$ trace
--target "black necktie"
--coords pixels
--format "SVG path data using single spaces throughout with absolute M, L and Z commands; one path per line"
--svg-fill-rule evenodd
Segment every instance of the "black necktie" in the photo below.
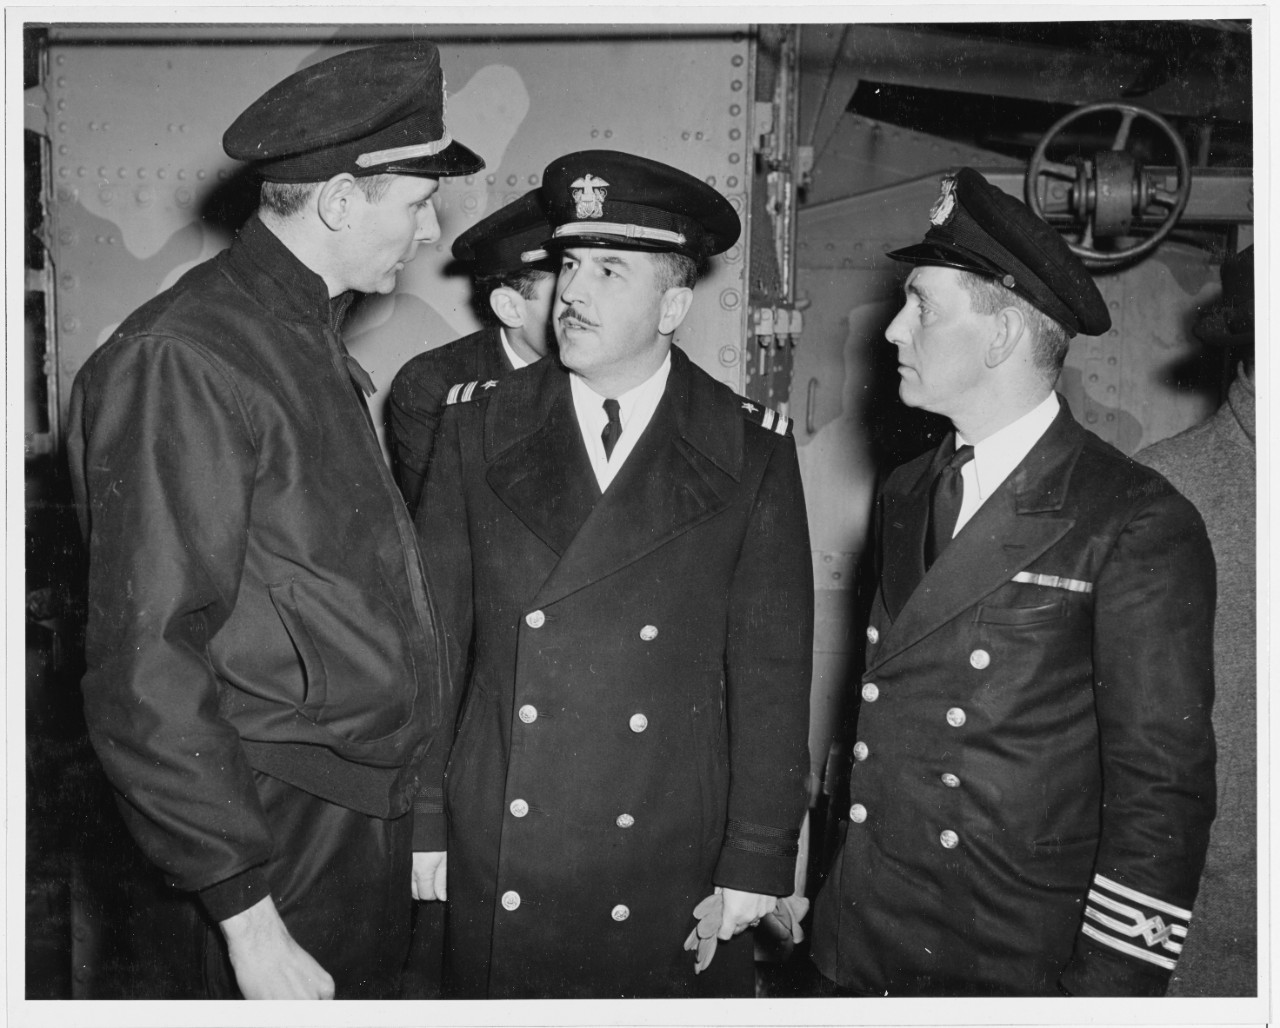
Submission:
M 619 417 L 620 407 L 617 399 L 605 399 L 603 404 L 608 420 L 601 437 L 607 459 L 611 457 L 614 448 L 622 432 L 622 428 Z
M 974 456 L 973 446 L 967 444 L 958 448 L 943 466 L 936 477 L 931 490 L 929 524 L 925 542 L 925 561 L 926 569 L 932 565 L 951 540 L 960 510 L 963 497 L 962 467 Z

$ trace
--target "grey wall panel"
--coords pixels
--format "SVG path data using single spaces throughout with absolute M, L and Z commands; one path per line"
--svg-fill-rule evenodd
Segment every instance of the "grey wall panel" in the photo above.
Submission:
M 443 181 L 438 204 L 444 236 L 406 268 L 395 294 L 365 301 L 350 325 L 351 347 L 380 388 L 373 402 L 377 415 L 394 371 L 411 355 L 474 330 L 468 280 L 449 267 L 452 238 L 478 219 L 539 183 L 544 166 L 560 153 L 593 148 L 632 150 L 667 161 L 717 186 L 742 213 L 746 210 L 752 138 L 751 41 L 747 31 L 727 28 L 669 34 L 649 25 L 629 35 L 565 26 L 556 34 L 507 26 L 486 36 L 453 27 L 440 44 L 448 94 L 447 122 L 454 135 L 484 156 L 488 167 L 477 176 Z M 65 32 L 51 44 L 46 109 L 52 144 L 51 252 L 56 269 L 58 373 L 65 388 L 93 348 L 105 340 L 123 317 L 186 270 L 224 247 L 252 204 L 239 167 L 221 152 L 220 135 L 242 109 L 277 80 L 348 46 L 347 42 L 268 40 L 192 41 L 175 25 L 170 40 L 155 26 L 105 42 L 77 41 Z M 742 389 L 741 349 L 745 334 L 747 250 L 744 242 L 717 260 L 676 340 L 705 368 L 735 389 Z

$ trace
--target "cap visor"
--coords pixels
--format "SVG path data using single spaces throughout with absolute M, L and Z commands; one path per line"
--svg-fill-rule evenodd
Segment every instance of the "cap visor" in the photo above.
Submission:
M 964 248 L 937 241 L 927 241 L 915 245 L 885 253 L 889 258 L 909 264 L 944 266 L 969 271 L 986 276 L 999 278 L 1005 274 L 1003 270 L 975 253 Z
M 376 169 L 376 173 L 448 177 L 475 174 L 486 166 L 484 160 L 472 150 L 459 142 L 454 141 L 441 152 L 430 156 L 394 162 Z
M 564 236 L 558 236 L 543 243 L 543 247 L 554 252 L 574 247 L 599 248 L 651 252 L 667 252 L 689 254 L 688 248 L 678 246 L 672 243 L 656 240 L 648 241 L 603 233 L 582 233 Z

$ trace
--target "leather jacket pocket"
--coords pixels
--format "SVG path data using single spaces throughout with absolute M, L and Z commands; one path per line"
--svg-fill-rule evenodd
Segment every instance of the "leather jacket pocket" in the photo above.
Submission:
M 303 674 L 304 692 L 301 710 L 314 720 L 323 708 L 327 695 L 328 685 L 324 664 L 314 638 L 298 606 L 294 588 L 294 581 L 268 586 L 270 597 L 296 652 Z

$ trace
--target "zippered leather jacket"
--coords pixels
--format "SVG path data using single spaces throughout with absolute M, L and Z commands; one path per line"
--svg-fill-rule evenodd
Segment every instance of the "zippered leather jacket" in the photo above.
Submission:
M 273 842 L 253 785 L 256 770 L 368 815 L 393 818 L 409 810 L 417 789 L 417 770 L 439 721 L 447 672 L 444 639 L 423 572 L 413 528 L 353 382 L 325 284 L 254 217 L 229 249 L 187 273 L 175 285 L 136 311 L 86 363 L 73 386 L 68 445 L 73 484 L 90 556 L 84 697 L 89 732 L 138 844 L 180 889 L 208 889 L 267 860 Z

